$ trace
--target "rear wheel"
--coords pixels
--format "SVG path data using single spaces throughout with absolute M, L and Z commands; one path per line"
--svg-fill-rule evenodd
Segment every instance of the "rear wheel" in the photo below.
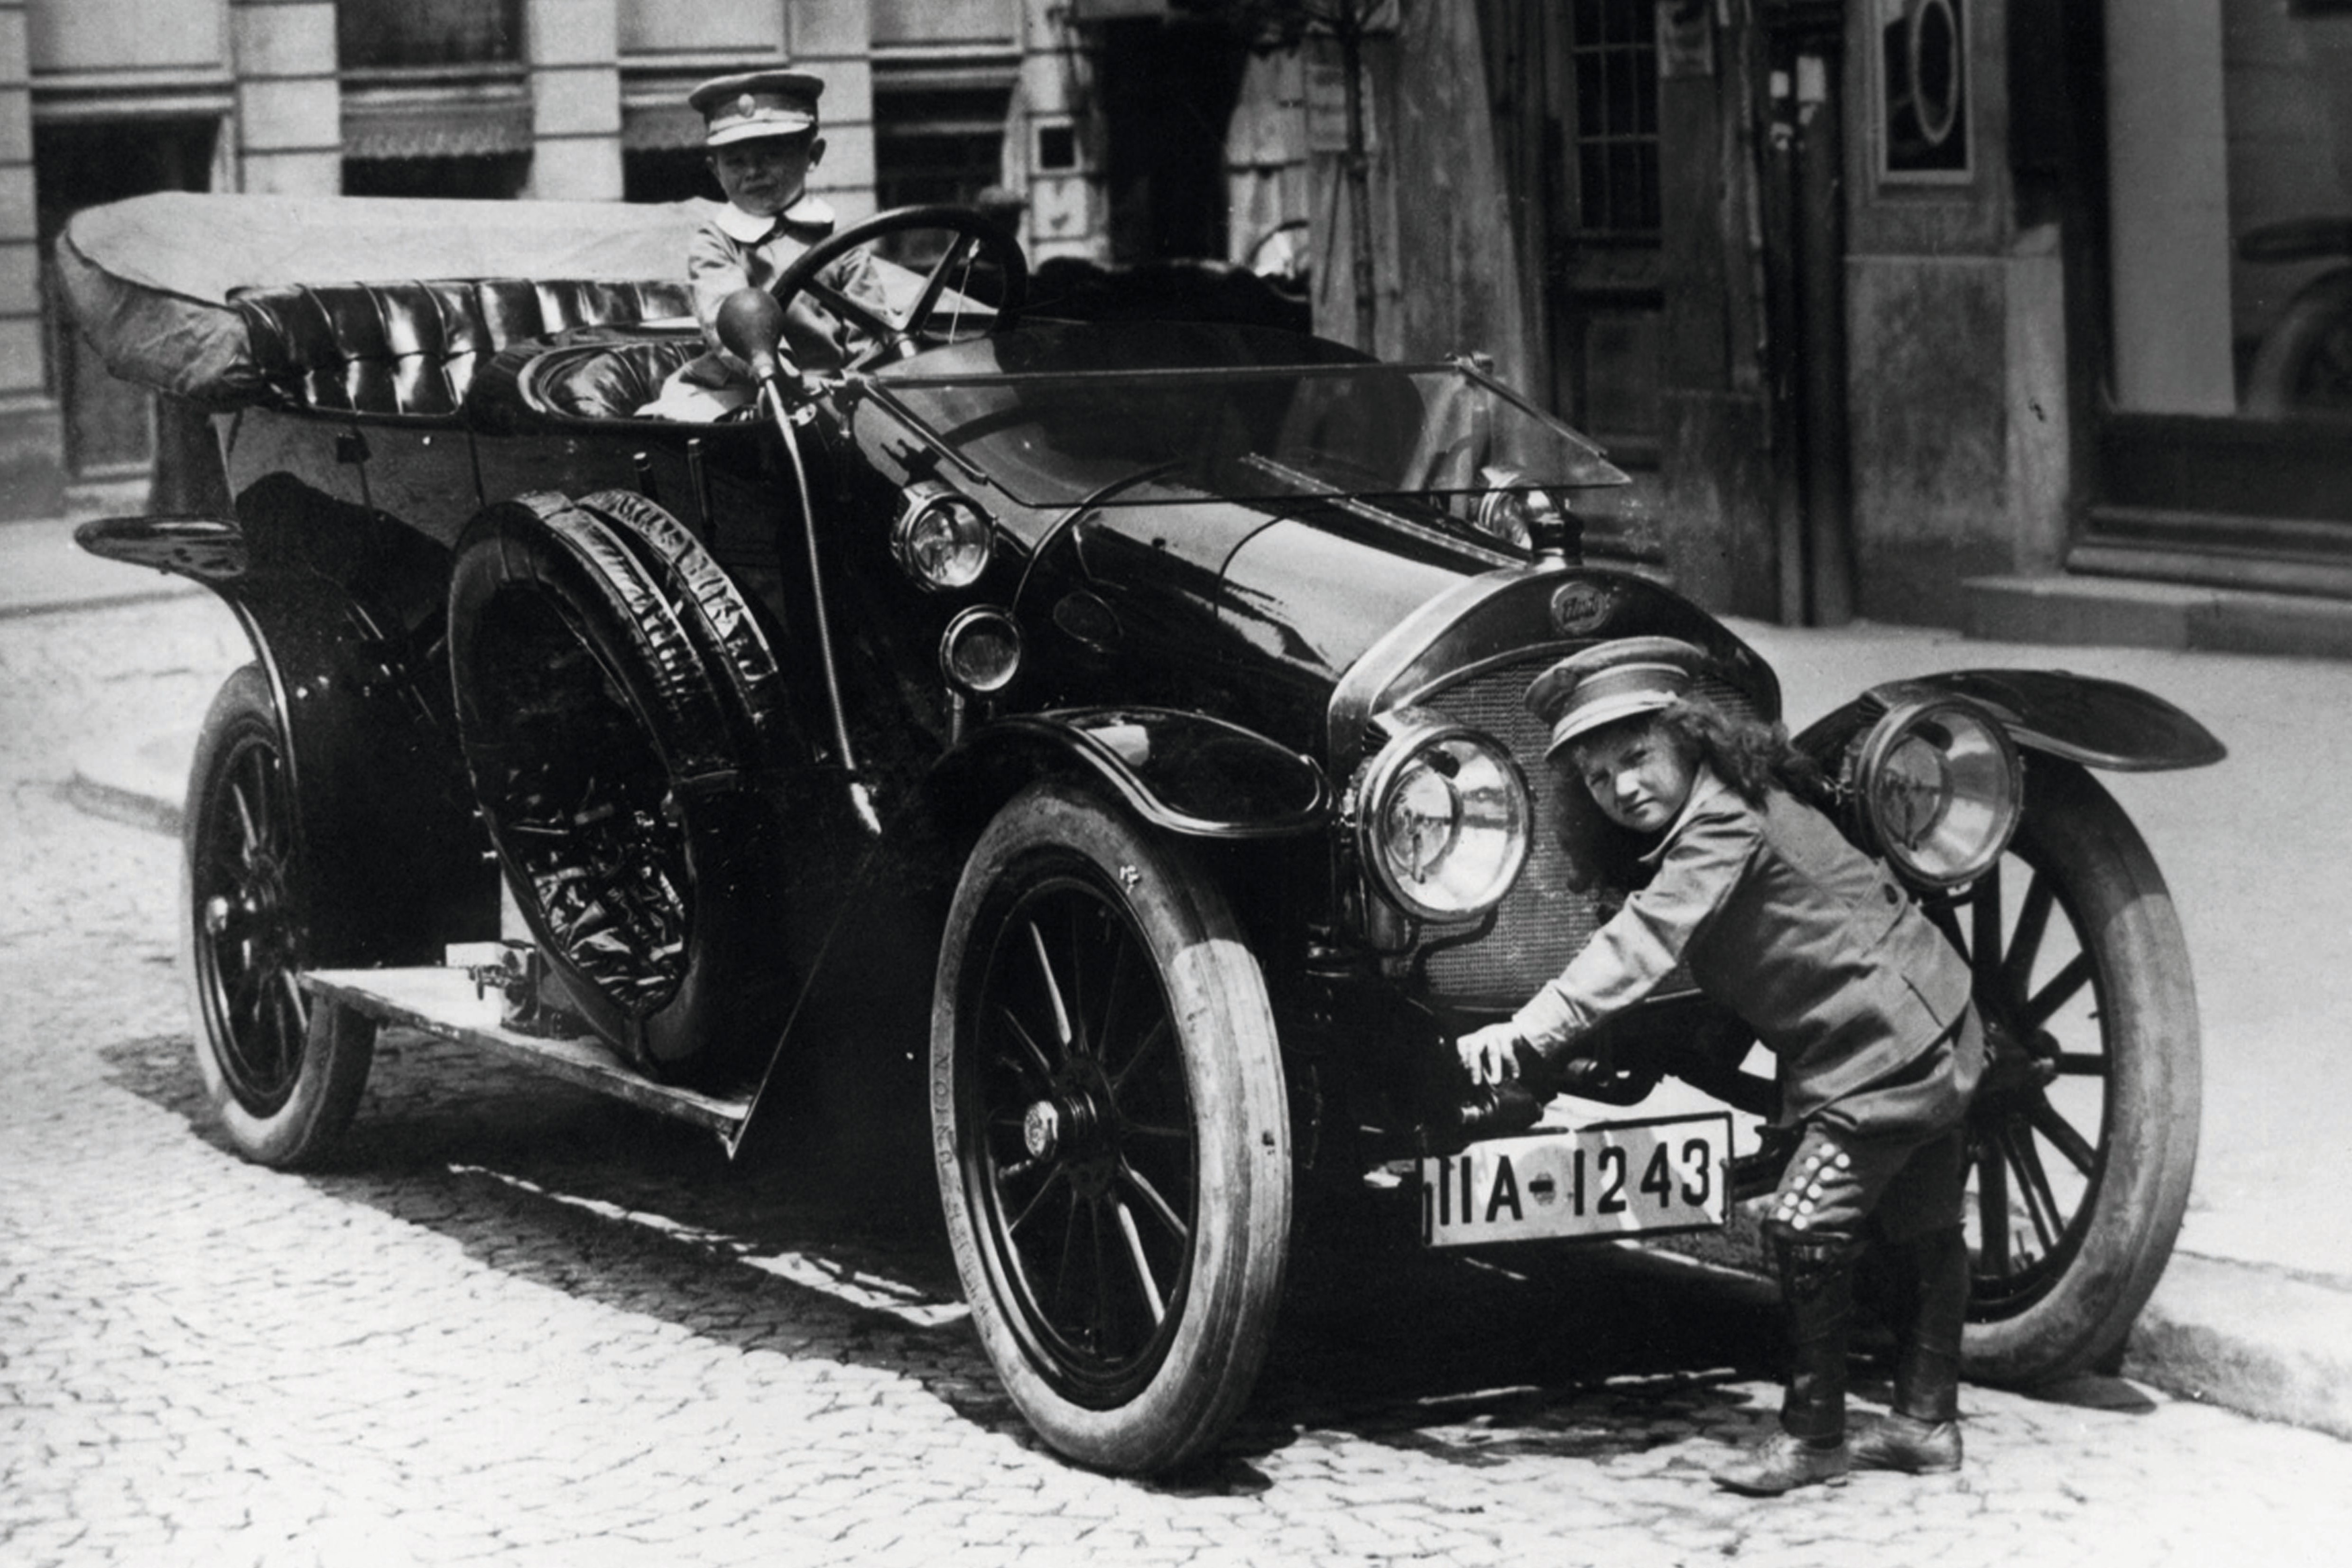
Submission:
M 183 918 L 199 1071 L 220 1123 L 241 1155 L 258 1163 L 289 1168 L 315 1161 L 350 1124 L 364 1087 L 375 1042 L 373 1020 L 305 995 L 298 983 L 308 944 L 304 851 L 284 735 L 268 681 L 257 665 L 232 674 L 215 699 L 199 737 L 184 811 Z
M 1131 1473 L 1164 1470 L 1200 1454 L 1219 1438 L 1248 1398 L 1270 1338 L 1288 1251 L 1293 1176 L 1281 1066 L 1263 977 L 1219 892 L 1177 847 L 1150 840 L 1110 807 L 1075 789 L 1041 785 L 1014 799 L 984 832 L 965 867 L 942 946 L 932 1019 L 932 1114 L 937 1167 L 954 1253 L 984 1346 L 1017 1405 L 1051 1447 L 1079 1462 Z
M 1951 940 L 1969 956 L 1991 1052 L 1969 1122 L 1974 1163 L 1967 1222 L 1975 1270 L 1965 1353 L 1969 1376 L 1985 1381 L 2029 1384 L 2094 1367 L 2118 1348 L 2163 1271 L 2181 1223 L 2194 1167 L 2200 1117 L 2200 1029 L 2185 942 L 2166 885 L 2145 843 L 2107 791 L 2079 767 L 2040 756 L 2031 761 L 2027 810 L 2011 853 L 1960 902 L 1932 911 Z

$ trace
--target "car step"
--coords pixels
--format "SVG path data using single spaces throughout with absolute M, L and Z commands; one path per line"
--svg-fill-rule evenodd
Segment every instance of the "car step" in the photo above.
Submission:
M 511 1059 L 569 1082 L 718 1132 L 731 1145 L 752 1108 L 750 1091 L 736 1098 L 652 1081 L 593 1038 L 552 1038 L 520 1032 L 502 1024 L 503 998 L 495 988 L 485 993 L 466 967 L 428 967 L 304 971 L 299 979 L 304 989 L 336 1005 Z

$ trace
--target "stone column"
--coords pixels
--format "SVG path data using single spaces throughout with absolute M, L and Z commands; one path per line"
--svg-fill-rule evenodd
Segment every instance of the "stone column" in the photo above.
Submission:
M 0 0 L 0 519 L 50 516 L 61 509 L 63 424 L 58 405 L 45 392 L 43 321 L 30 106 L 30 70 L 25 0 Z
M 623 190 L 618 7 L 615 0 L 528 0 L 526 28 L 533 100 L 534 154 L 525 195 L 541 199 L 618 199 Z
M 825 154 L 810 179 L 811 191 L 833 204 L 841 225 L 857 222 L 876 211 L 876 160 L 870 59 L 870 18 L 867 0 L 788 0 L 786 43 L 792 67 L 815 74 L 826 83 L 820 107 Z
M 2227 153 L 2221 8 L 2197 0 L 2106 0 L 2111 282 L 2117 402 L 2135 412 L 2229 414 L 2236 409 L 2231 349 Z
M 313 195 L 336 195 L 341 187 L 341 154 L 335 9 L 331 0 L 235 0 L 231 16 L 234 69 L 236 77 L 236 180 L 240 189 L 256 193 Z

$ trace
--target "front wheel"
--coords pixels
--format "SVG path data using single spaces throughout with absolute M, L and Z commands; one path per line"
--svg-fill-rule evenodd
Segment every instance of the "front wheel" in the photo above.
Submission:
M 287 747 L 268 683 L 257 665 L 234 672 L 215 697 L 199 736 L 184 811 L 183 929 L 196 1031 L 194 1049 L 205 1090 L 225 1131 L 241 1155 L 264 1165 L 290 1168 L 314 1162 L 349 1124 L 372 1066 L 373 1020 L 308 997 L 298 984 L 309 940 L 305 856 Z
M 2081 768 L 2040 756 L 2031 761 L 2027 810 L 2011 853 L 1960 902 L 1931 910 L 1970 962 L 1991 1051 L 1969 1123 L 1974 1164 L 1967 1222 L 1975 1270 L 1964 1356 L 1970 1378 L 2028 1385 L 2096 1366 L 2117 1349 L 2160 1278 L 2182 1220 L 2195 1161 L 2200 1119 L 2200 1030 L 2186 946 L 2168 889 L 2145 843 L 2113 798 Z
M 1078 1462 L 1124 1473 L 1165 1471 L 1213 1446 L 1247 1401 L 1270 1339 L 1288 1252 L 1292 1189 L 1289 1130 L 1276 1032 L 1262 976 L 1222 895 L 1178 846 L 1152 841 L 1116 810 L 1075 788 L 1041 784 L 1014 799 L 986 829 L 965 866 L 945 931 L 932 1009 L 931 1091 L 935 1154 L 950 1240 L 982 1342 L 1016 1404 L 1050 1447 Z

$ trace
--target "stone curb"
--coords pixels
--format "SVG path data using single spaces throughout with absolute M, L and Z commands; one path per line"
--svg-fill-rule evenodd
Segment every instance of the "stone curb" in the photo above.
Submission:
M 2176 1252 L 2127 1343 L 2123 1373 L 2184 1397 L 2210 1402 L 2238 1412 L 2352 1439 L 2352 1294 L 2337 1283 L 2302 1277 L 2282 1270 Z

